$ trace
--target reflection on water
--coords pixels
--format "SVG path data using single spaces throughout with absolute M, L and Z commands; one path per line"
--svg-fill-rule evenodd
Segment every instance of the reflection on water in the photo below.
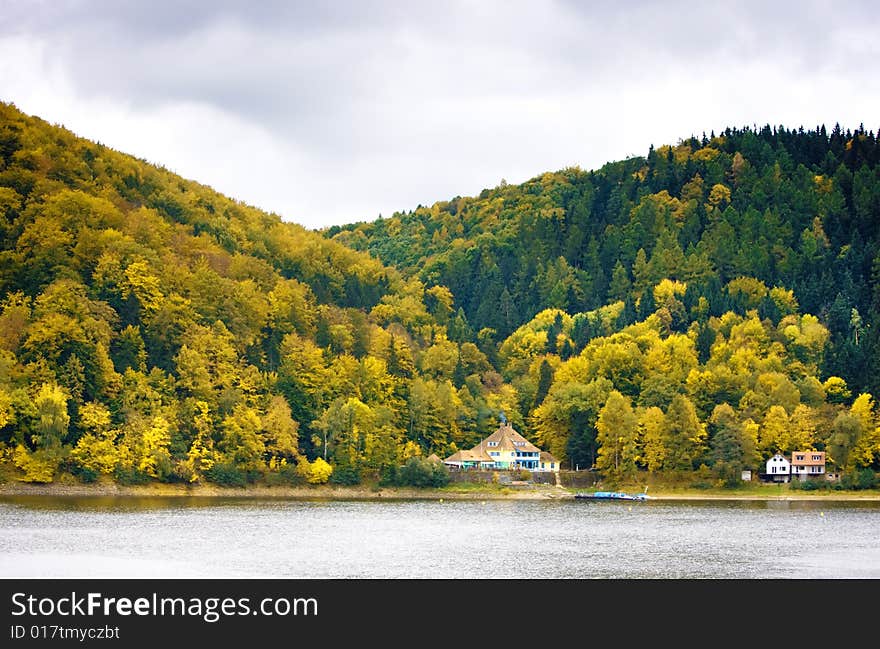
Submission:
M 312 501 L 276 499 L 228 499 L 189 497 L 119 498 L 112 497 L 60 498 L 36 497 L 0 497 L 0 577 L 126 577 L 457 578 L 880 578 L 880 503 L 847 501 L 700 501 L 629 503 L 576 501 Z

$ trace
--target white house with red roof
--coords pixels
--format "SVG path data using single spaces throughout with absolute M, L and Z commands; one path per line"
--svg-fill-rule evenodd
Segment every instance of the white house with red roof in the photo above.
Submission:
M 792 479 L 803 481 L 813 478 L 826 477 L 826 453 L 822 451 L 807 450 L 793 452 L 790 460 L 778 452 L 766 461 L 766 473 L 762 474 L 762 479 L 773 482 L 788 482 Z
M 799 451 L 792 453 L 791 466 L 791 475 L 793 480 L 796 477 L 802 481 L 816 477 L 824 477 L 826 470 L 826 457 L 824 451 Z

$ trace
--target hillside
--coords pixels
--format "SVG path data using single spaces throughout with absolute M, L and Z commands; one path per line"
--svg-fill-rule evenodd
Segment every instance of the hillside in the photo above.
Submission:
M 792 290 L 802 311 L 816 314 L 832 333 L 821 371 L 843 377 L 854 389 L 880 390 L 880 367 L 877 363 L 880 315 L 880 147 L 874 134 L 863 130 L 767 128 L 729 129 L 717 136 L 686 139 L 675 146 L 652 147 L 646 156 L 610 163 L 593 172 L 572 168 L 540 175 L 518 186 L 504 184 L 474 197 L 459 197 L 380 220 L 327 229 L 326 235 L 355 249 L 370 251 L 384 262 L 428 283 L 449 286 L 468 326 L 500 341 L 543 309 L 553 306 L 574 315 L 620 299 L 635 307 L 649 288 L 665 277 L 689 283 L 684 305 L 689 309 L 703 296 L 709 301 L 711 315 L 719 316 L 731 306 L 722 297 L 729 281 L 745 276 Z M 641 317 L 652 310 L 648 304 L 637 311 Z M 769 299 L 758 306 L 773 310 Z
M 7 458 L 32 480 L 46 481 L 66 470 L 90 480 L 104 473 L 122 480 L 243 480 L 285 467 L 306 466 L 319 455 L 336 464 L 379 469 L 420 451 L 405 439 L 442 426 L 442 439 L 423 441 L 426 450 L 460 442 L 454 393 L 417 372 L 413 362 L 434 335 L 435 318 L 425 310 L 424 288 L 368 256 L 152 165 L 82 138 L 0 103 L 0 437 Z M 493 390 L 485 389 L 477 401 L 492 403 Z
M 880 464 L 880 440 L 875 402 L 878 296 L 878 206 L 877 145 L 873 133 L 738 131 L 668 147 L 591 172 L 571 169 L 374 222 L 312 233 L 189 180 L 0 105 L 0 478 L 28 481 L 213 482 L 225 485 L 416 480 L 437 478 L 435 468 L 419 458 L 469 448 L 494 429 L 501 411 L 522 433 L 568 465 L 597 466 L 609 480 L 627 480 L 641 472 L 687 476 L 701 483 L 735 484 L 740 467 L 757 467 L 769 453 L 811 447 L 828 450 L 832 467 L 867 484 Z

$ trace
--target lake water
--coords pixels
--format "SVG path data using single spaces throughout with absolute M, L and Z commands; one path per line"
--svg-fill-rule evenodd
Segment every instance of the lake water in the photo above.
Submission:
M 880 578 L 880 502 L 789 501 L 706 501 L 633 503 L 574 501 L 314 501 L 269 499 L 1 497 L 0 502 L 0 578 L 99 578 L 108 577 L 187 578 L 590 578 Z

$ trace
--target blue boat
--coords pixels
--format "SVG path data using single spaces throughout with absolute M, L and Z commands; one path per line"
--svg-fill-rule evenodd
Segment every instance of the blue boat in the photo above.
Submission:
M 596 500 L 615 500 L 638 501 L 645 501 L 649 499 L 646 488 L 644 493 L 631 494 L 623 492 L 605 491 L 598 491 L 590 493 L 576 493 L 574 497 L 577 499 Z

